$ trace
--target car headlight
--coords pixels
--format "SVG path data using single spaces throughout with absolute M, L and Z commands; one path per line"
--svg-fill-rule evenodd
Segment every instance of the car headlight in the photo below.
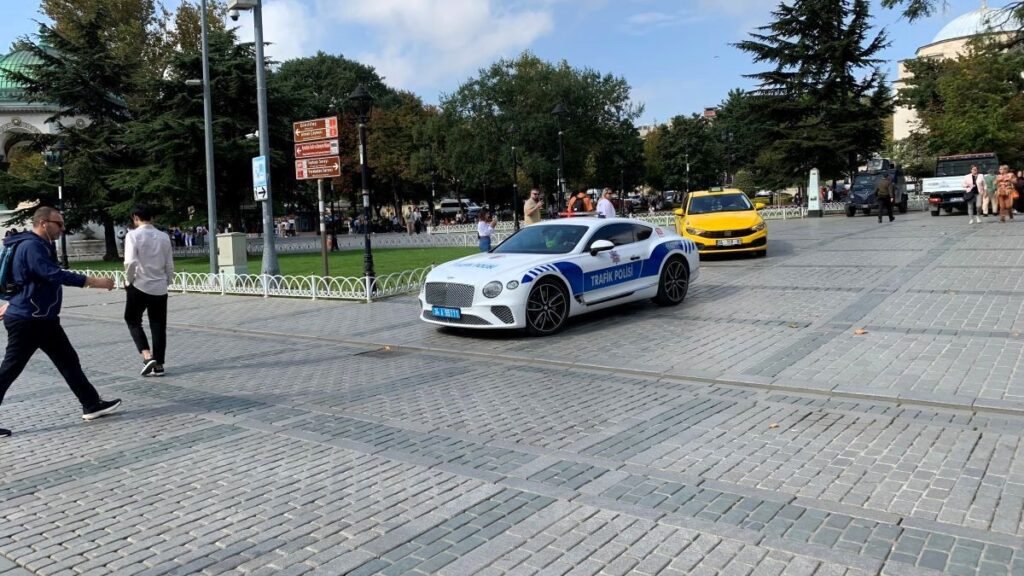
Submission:
M 518 287 L 520 283 L 519 282 L 515 280 L 511 280 L 506 284 L 506 288 L 510 290 L 514 290 Z
M 765 229 L 766 228 L 766 224 L 762 221 L 755 225 L 753 228 L 754 231 L 760 231 Z
M 695 235 L 702 235 L 704 234 L 704 230 L 690 227 L 686 227 L 686 231 L 688 234 Z
M 492 281 L 484 286 L 482 292 L 485 297 L 490 298 L 494 298 L 501 294 L 503 288 L 501 282 L 497 281 Z

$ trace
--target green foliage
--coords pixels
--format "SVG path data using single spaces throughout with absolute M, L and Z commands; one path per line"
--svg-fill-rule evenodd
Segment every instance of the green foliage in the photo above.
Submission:
M 1020 136 L 1024 131 L 1024 81 L 1019 74 L 1024 67 L 1024 53 L 1019 49 L 1004 50 L 1000 45 L 980 41 L 972 44 L 967 52 L 955 59 L 919 59 L 906 62 L 907 68 L 913 75 L 899 92 L 900 103 L 917 111 L 923 129 L 913 142 L 907 145 L 912 151 L 927 151 L 931 156 L 977 152 L 996 152 L 1001 159 L 1015 163 L 1021 160 L 1024 149 Z
M 659 147 L 664 175 L 664 185 L 666 189 L 685 190 L 700 190 L 723 184 L 725 165 L 723 158 L 723 144 L 715 135 L 712 122 L 701 116 L 695 114 L 691 116 L 677 116 L 670 121 L 667 127 L 661 128 Z
M 560 123 L 564 134 L 565 168 L 568 189 L 610 186 L 616 188 L 624 172 L 629 175 L 628 186 L 637 181 L 642 171 L 642 144 L 633 123 L 643 110 L 629 100 L 630 88 L 624 79 L 590 69 L 575 69 L 566 62 L 551 64 L 525 52 L 517 58 L 500 60 L 464 83 L 452 94 L 442 97 L 440 126 L 444 127 L 445 138 L 435 140 L 437 165 L 446 177 L 456 185 L 475 191 L 508 188 L 511 171 L 510 143 L 516 142 L 520 167 L 531 184 L 551 191 L 554 187 L 558 158 L 558 134 Z M 568 110 L 561 121 L 551 112 L 559 102 Z
M 755 169 L 766 179 L 788 184 L 802 181 L 811 168 L 817 167 L 825 179 L 832 179 L 853 171 L 861 160 L 878 151 L 883 139 L 883 119 L 891 114 L 891 101 L 884 75 L 878 67 L 878 53 L 888 45 L 883 32 L 872 36 L 868 0 L 794 0 L 791 4 L 781 3 L 773 13 L 773 21 L 751 34 L 751 38 L 735 45 L 759 62 L 770 63 L 774 68 L 748 76 L 760 82 L 751 105 L 754 109 L 751 113 L 761 124 L 763 138 Z
M 753 195 L 758 189 L 753 174 L 744 168 L 735 173 L 732 183 L 732 187 L 741 190 L 749 195 Z

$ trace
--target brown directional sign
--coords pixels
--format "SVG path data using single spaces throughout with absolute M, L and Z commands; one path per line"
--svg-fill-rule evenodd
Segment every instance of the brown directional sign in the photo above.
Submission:
M 294 142 L 299 143 L 338 137 L 338 121 L 336 117 L 327 117 L 318 119 L 294 122 L 293 125 Z
M 294 144 L 295 159 L 301 159 L 339 155 L 339 143 L 338 139 L 332 139 L 330 140 L 321 140 Z
M 300 159 L 295 161 L 295 172 L 297 180 L 305 180 L 325 178 L 341 177 L 340 156 L 329 156 L 318 158 Z

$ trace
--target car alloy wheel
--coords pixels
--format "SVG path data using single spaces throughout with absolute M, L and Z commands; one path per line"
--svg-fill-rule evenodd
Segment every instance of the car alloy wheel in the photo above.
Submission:
M 685 298 L 688 288 L 689 272 L 681 258 L 673 257 L 664 265 L 659 283 L 658 293 L 655 299 L 656 303 L 663 306 L 677 305 Z
M 555 333 L 563 327 L 568 316 L 569 310 L 569 301 L 565 289 L 554 280 L 539 280 L 529 294 L 526 305 L 526 315 L 527 331 L 533 335 L 547 335 Z

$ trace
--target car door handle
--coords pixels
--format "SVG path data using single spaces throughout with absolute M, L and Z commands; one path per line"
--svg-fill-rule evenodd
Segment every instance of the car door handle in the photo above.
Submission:
M 641 256 L 633 256 L 629 259 L 632 261 L 636 261 L 641 259 Z

